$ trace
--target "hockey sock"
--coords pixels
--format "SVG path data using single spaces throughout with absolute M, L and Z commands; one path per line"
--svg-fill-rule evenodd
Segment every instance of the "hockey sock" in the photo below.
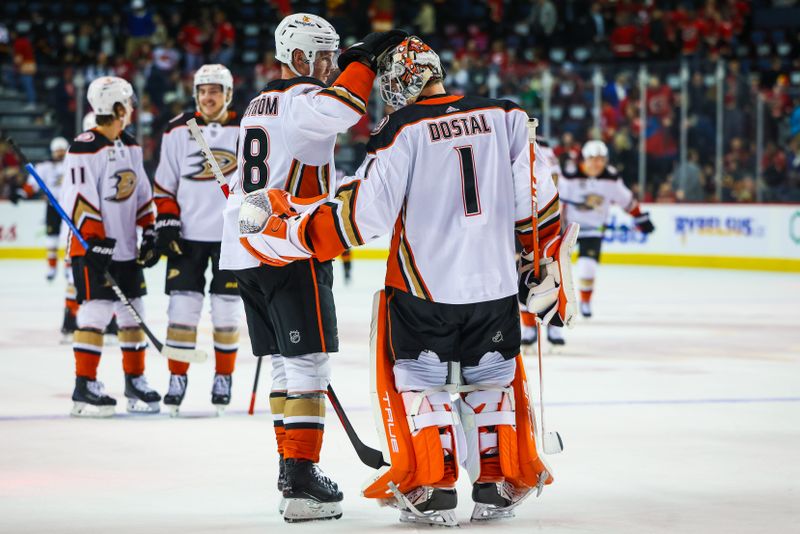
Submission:
M 523 326 L 536 327 L 535 314 L 525 311 L 521 311 L 520 314 Z
M 96 380 L 97 368 L 99 363 L 103 345 L 103 336 L 102 332 L 92 329 L 77 329 L 74 334 L 73 348 L 76 365 L 76 376 L 86 377 L 92 380 Z
M 50 269 L 56 269 L 57 263 L 57 249 L 47 249 L 47 263 Z
M 323 439 L 325 410 L 325 395 L 323 391 L 312 391 L 314 392 L 294 393 L 287 394 L 284 412 L 284 424 L 286 435 L 283 448 L 285 458 L 296 458 L 310 460 L 316 464 L 319 460 L 319 455 Z
M 593 289 L 581 289 L 580 292 L 580 299 L 582 303 L 589 303 L 591 300 Z M 586 282 L 582 280 L 582 286 L 584 286 L 583 282 Z
M 284 412 L 287 394 L 285 390 L 274 390 L 270 392 L 270 409 L 272 413 L 273 421 L 277 444 L 277 448 L 279 455 L 284 456 L 284 450 L 285 433 L 284 422 Z
M 216 373 L 219 374 L 229 375 L 233 373 L 237 354 L 239 337 L 239 331 L 237 327 L 227 327 L 225 328 L 215 328 L 213 332 L 214 344 L 216 360 Z
M 168 325 L 166 345 L 172 347 L 194 349 L 196 345 L 196 340 L 197 334 L 196 327 L 171 323 Z M 183 375 L 187 374 L 190 364 L 187 362 L 181 362 L 173 360 L 169 360 L 168 365 L 171 374 L 179 375 Z
M 145 350 L 146 344 L 144 331 L 138 327 L 133 328 L 120 328 L 118 332 L 118 337 L 123 357 L 123 369 L 126 374 L 140 375 L 144 373 L 145 367 Z

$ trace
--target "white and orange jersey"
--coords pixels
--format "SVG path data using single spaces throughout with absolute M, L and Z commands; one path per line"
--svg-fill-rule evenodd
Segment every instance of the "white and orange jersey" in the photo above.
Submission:
M 128 261 L 137 257 L 137 225 L 144 227 L 153 224 L 154 218 L 151 186 L 143 166 L 142 150 L 133 137 L 123 132 L 117 140 L 111 141 L 95 129 L 80 134 L 72 143 L 65 159 L 65 170 L 62 195 L 64 209 L 68 213 L 85 239 L 109 237 L 116 240 L 113 257 L 114 261 Z M 85 254 L 83 249 L 73 236 L 70 246 L 71 257 Z
M 162 137 L 160 157 L 154 180 L 155 203 L 159 214 L 168 213 L 179 217 L 181 221 L 181 237 L 188 240 L 206 242 L 220 242 L 222 238 L 223 214 L 226 201 L 218 183 L 198 144 L 192 137 L 186 124 L 189 119 L 195 118 L 216 159 L 223 174 L 229 179 L 236 173 L 236 145 L 239 132 L 239 120 L 234 112 L 229 112 L 225 125 L 218 122 L 206 124 L 200 113 L 188 112 L 177 116 L 170 121 Z
M 579 237 L 602 237 L 604 226 L 608 218 L 611 205 L 615 204 L 624 210 L 634 214 L 638 213 L 638 203 L 632 192 L 624 183 L 615 168 L 609 165 L 596 177 L 589 177 L 581 170 L 581 165 L 568 162 L 564 169 L 563 176 L 558 182 L 558 186 L 562 208 L 562 217 L 567 224 L 574 222 L 580 224 Z
M 64 160 L 58 161 L 46 160 L 35 165 L 35 169 L 55 198 L 60 201 L 61 190 L 65 166 Z M 35 194 L 40 188 L 33 176 L 29 176 L 24 187 L 26 194 L 31 195 Z
M 307 198 L 325 194 L 331 195 L 335 184 L 334 150 L 337 134 L 345 131 L 357 122 L 366 111 L 366 106 L 375 75 L 369 68 L 358 62 L 350 64 L 330 88 L 314 78 L 303 77 L 271 81 L 261 93 L 250 102 L 240 121 L 238 152 L 238 168 L 229 182 L 230 193 L 224 212 L 224 224 L 220 268 L 234 270 L 256 267 L 260 263 L 239 243 L 238 212 L 245 194 L 261 189 L 270 188 L 283 189 L 298 197 Z
M 518 290 L 514 240 L 516 231 L 528 251 L 531 247 L 531 185 L 527 114 L 511 101 L 446 95 L 423 99 L 395 112 L 378 125 L 367 147 L 368 155 L 352 180 L 340 187 L 335 198 L 316 209 L 308 223 L 305 232 L 320 260 L 334 257 L 345 248 L 361 245 L 393 229 L 385 284 L 424 299 L 451 304 L 477 303 L 515 295 Z M 537 178 L 540 240 L 546 241 L 560 232 L 557 191 L 543 154 L 537 149 L 534 170 Z

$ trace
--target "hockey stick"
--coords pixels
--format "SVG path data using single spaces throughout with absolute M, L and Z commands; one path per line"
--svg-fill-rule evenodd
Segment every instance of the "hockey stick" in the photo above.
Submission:
M 122 291 L 117 283 L 106 269 L 103 274 L 107 283 L 115 293 L 117 297 L 134 319 L 137 324 L 142 328 L 146 335 L 158 352 L 167 358 L 182 362 L 201 363 L 207 360 L 207 353 L 200 350 L 178 348 L 165 346 L 158 340 Z M 45 194 L 53 207 L 64 221 L 84 249 L 89 250 L 88 244 L 74 224 L 72 220 L 66 213 L 55 198 L 50 190 L 19 147 L 12 138 L 6 137 L 7 142 L 25 164 L 25 168 L 36 181 L 41 189 Z
M 194 117 L 186 122 L 192 136 L 200 147 L 212 171 L 226 198 L 229 196 L 229 187 L 225 180 L 224 176 L 202 132 L 199 127 Z
M 531 204 L 531 217 L 533 244 L 534 277 L 538 280 L 540 276 L 540 257 L 538 231 L 538 200 L 537 193 L 538 187 L 534 169 L 535 163 L 535 153 L 536 131 L 539 121 L 535 118 L 528 118 L 528 132 L 530 167 Z M 539 379 L 539 394 L 542 444 L 545 454 L 556 454 L 563 451 L 563 443 L 558 431 L 546 432 L 545 427 L 543 392 L 543 375 L 541 342 L 542 334 L 542 323 L 540 317 L 535 316 L 537 335 L 537 344 Z
M 252 392 L 248 413 L 250 415 L 254 415 L 254 410 L 255 406 L 257 389 L 259 380 L 260 372 L 263 356 L 258 356 L 258 360 L 255 374 Z
M 374 469 L 380 469 L 381 467 L 390 465 L 384 461 L 382 452 L 368 446 L 361 441 L 343 409 L 343 408 L 330 383 L 327 388 L 327 395 L 349 439 L 362 463 Z

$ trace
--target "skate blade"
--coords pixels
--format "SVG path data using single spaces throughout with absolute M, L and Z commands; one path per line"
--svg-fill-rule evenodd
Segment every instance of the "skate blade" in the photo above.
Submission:
M 127 404 L 127 413 L 152 414 L 156 414 L 160 412 L 160 401 L 156 401 L 148 403 L 140 400 L 141 399 L 133 399 L 129 398 Z
M 284 520 L 289 523 L 322 520 L 340 519 L 342 515 L 341 502 L 322 503 L 311 499 L 285 499 L 285 507 L 283 513 Z
M 95 406 L 87 403 L 79 402 L 75 402 L 70 413 L 71 417 L 94 418 L 105 418 L 112 417 L 115 412 L 115 406 L 111 405 L 99 406 Z
M 508 507 L 498 507 L 493 505 L 478 503 L 475 504 L 471 518 L 471 522 L 482 521 L 489 521 L 503 519 L 509 519 L 515 517 L 514 506 Z
M 225 410 L 227 407 L 227 405 L 215 405 L 216 411 L 216 416 L 221 418 L 224 414 Z
M 404 523 L 421 524 L 434 526 L 455 527 L 459 527 L 454 510 L 448 510 L 424 512 L 419 515 L 407 510 L 400 510 L 400 522 Z
M 171 418 L 177 418 L 179 415 L 179 409 L 180 409 L 179 405 L 166 405 L 168 409 L 170 419 Z

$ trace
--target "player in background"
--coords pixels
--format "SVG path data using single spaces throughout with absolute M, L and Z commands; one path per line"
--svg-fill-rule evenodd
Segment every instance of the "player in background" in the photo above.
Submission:
M 522 347 L 530 347 L 537 343 L 538 331 L 536 324 L 535 315 L 527 311 L 524 303 L 521 303 L 520 313 L 522 324 L 521 343 Z M 553 149 L 543 137 L 537 137 L 537 144 L 539 152 L 550 169 L 553 183 L 557 185 L 562 174 L 559 160 Z M 547 329 L 549 342 L 554 345 L 563 345 L 564 341 L 560 327 L 553 325 L 548 325 Z M 546 219 L 558 216 L 558 203 L 550 206 L 543 206 L 542 212 L 540 216 L 540 222 L 545 222 Z
M 332 288 L 332 263 L 308 259 L 281 269 L 262 264 L 239 241 L 239 209 L 246 194 L 268 188 L 278 188 L 304 199 L 331 194 L 335 186 L 334 148 L 337 135 L 356 123 L 364 113 L 375 75 L 375 58 L 402 39 L 402 31 L 372 34 L 343 53 L 337 62 L 342 72 L 334 84 L 327 87 L 339 47 L 339 37 L 331 24 L 318 16 L 300 13 L 286 16 L 276 28 L 276 58 L 281 64 L 281 79 L 270 82 L 248 106 L 241 120 L 238 150 L 238 171 L 229 184 L 230 194 L 225 208 L 221 268 L 234 271 L 243 298 L 253 352 L 257 356 L 272 355 L 272 385 L 270 403 L 278 447 L 280 472 L 278 486 L 286 500 L 284 518 L 288 521 L 340 518 L 342 512 L 340 502 L 344 498 L 337 485 L 317 467 L 324 431 L 326 390 L 330 375 L 329 353 L 338 351 L 338 338 Z
M 384 290 L 378 309 L 375 363 L 374 406 L 384 424 L 380 427 L 391 462 L 363 491 L 364 496 L 399 506 L 404 511 L 401 520 L 453 525 L 459 462 L 471 475 L 477 517 L 483 519 L 505 516 L 532 489 L 550 482 L 550 471 L 538 457 L 522 368 L 517 274 L 514 244 L 515 229 L 526 254 L 533 250 L 531 215 L 531 177 L 526 113 L 511 101 L 448 95 L 442 84 L 444 74 L 437 55 L 419 39 L 411 36 L 386 55 L 379 72 L 381 96 L 397 110 L 378 125 L 367 146 L 367 157 L 352 180 L 340 186 L 335 197 L 307 204 L 276 190 L 249 194 L 240 212 L 243 242 L 269 263 L 297 265 L 312 257 L 323 261 L 393 230 Z M 537 149 L 538 198 L 542 207 L 556 205 L 555 215 L 538 221 L 543 274 L 557 272 L 561 240 L 557 206 L 558 194 L 545 161 Z M 568 294 L 557 290 L 561 280 L 553 278 L 547 296 L 538 291 L 538 280 L 524 286 L 535 295 L 526 301 L 533 312 L 545 313 Z M 452 402 L 452 392 L 461 392 L 458 402 Z
M 208 142 L 224 175 L 231 176 L 236 168 L 236 143 L 239 132 L 239 117 L 229 108 L 233 97 L 233 76 L 227 68 L 218 64 L 206 64 L 194 74 L 194 95 L 196 110 L 178 115 L 170 121 L 162 137 L 160 159 L 154 182 L 156 204 L 158 213 L 156 221 L 157 251 L 168 257 L 165 289 L 169 296 L 167 346 L 195 348 L 199 321 L 203 306 L 206 285 L 205 272 L 210 262 L 212 275 L 209 288 L 216 366 L 210 399 L 220 413 L 230 402 L 233 372 L 238 349 L 240 316 L 242 307 L 236 280 L 230 271 L 220 271 L 219 263 L 223 221 L 222 214 L 226 200 L 196 141 L 191 136 L 185 122 L 194 117 Z M 164 401 L 173 416 L 177 414 L 186 392 L 188 363 L 169 360 L 170 382 Z
M 125 395 L 128 400 L 127 410 L 154 414 L 159 411 L 161 396 L 149 386 L 144 375 L 146 342 L 144 332 L 106 284 L 103 273 L 107 268 L 139 313 L 143 314 L 142 297 L 147 291 L 141 266 L 149 267 L 156 263 L 152 190 L 142 164 L 142 150 L 124 129 L 130 122 L 134 107 L 133 89 L 127 81 L 117 77 L 100 77 L 90 84 L 87 97 L 96 115 L 97 128 L 81 133 L 73 142 L 65 160 L 65 175 L 62 196 L 64 208 L 90 246 L 86 252 L 73 235 L 69 246 L 79 308 L 73 344 L 76 367 L 73 416 L 96 415 L 111 416 L 117 401 L 105 394 L 103 385 L 96 376 L 103 347 L 103 332 L 116 312 L 125 376 Z M 137 225 L 143 229 L 141 245 L 137 248 Z
M 597 268 L 600 257 L 603 234 L 611 205 L 615 204 L 631 215 L 638 230 L 646 234 L 653 232 L 654 227 L 647 213 L 642 213 L 637 200 L 625 184 L 615 168 L 608 163 L 608 148 L 601 140 L 590 140 L 584 144 L 581 151 L 582 161 L 577 164 L 568 163 L 563 170 L 563 176 L 559 183 L 559 191 L 562 202 L 562 217 L 566 223 L 575 222 L 581 224 L 578 240 L 579 255 L 576 267 L 576 275 L 579 281 L 580 299 L 580 312 L 585 317 L 592 317 L 591 300 Z
M 50 143 L 50 149 L 51 159 L 36 164 L 35 168 L 39 176 L 43 179 L 55 198 L 59 200 L 64 172 L 64 159 L 70 144 L 64 137 L 55 137 Z M 56 210 L 47 201 L 45 219 L 46 247 L 46 257 L 48 268 L 46 277 L 49 282 L 55 278 L 57 271 L 57 262 L 59 239 L 62 221 Z M 22 189 L 27 197 L 31 197 L 39 191 L 38 185 L 31 175 Z

